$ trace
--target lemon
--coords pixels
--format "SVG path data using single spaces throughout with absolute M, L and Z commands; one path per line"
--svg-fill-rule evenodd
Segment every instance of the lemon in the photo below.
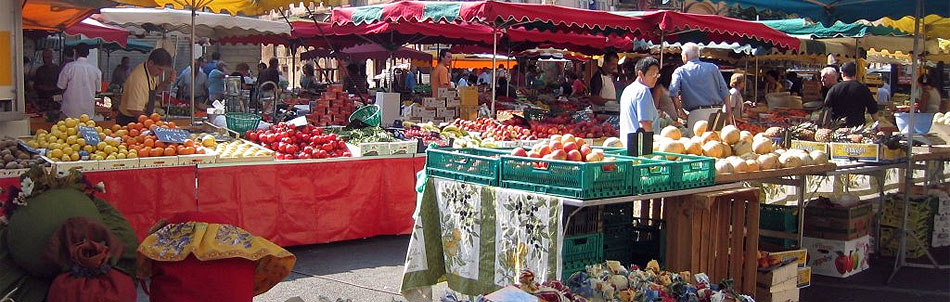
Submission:
M 73 144 L 69 147 L 73 150 L 77 152 L 81 150 L 81 146 L 77 144 Z
M 99 138 L 101 142 L 103 140 L 107 137 L 106 136 L 105 134 L 100 132 L 99 134 Z
M 68 135 L 72 136 L 77 134 L 78 133 L 78 129 L 76 128 L 67 128 L 66 133 Z
M 37 130 L 37 135 L 41 135 L 42 134 L 44 135 L 48 133 L 49 132 L 44 129 L 41 129 Z
M 107 154 L 111 154 L 116 152 L 118 150 L 115 147 L 111 146 L 106 146 L 103 151 Z
M 119 153 L 116 155 L 116 159 L 126 159 L 127 157 L 127 155 L 122 153 Z
M 105 160 L 114 160 L 117 158 L 113 155 L 110 155 L 106 157 Z
M 70 159 L 73 161 L 77 161 L 81 158 L 80 157 L 78 153 L 74 153 L 70 155 Z
M 60 132 L 64 132 L 68 129 L 67 128 L 64 124 L 62 125 L 58 125 L 57 128 Z
M 65 122 L 66 127 L 70 128 L 74 128 L 77 126 L 78 126 L 79 121 L 71 118 L 67 118 Z
M 90 157 L 91 159 L 96 160 L 103 160 L 104 158 L 103 156 L 99 155 L 94 155 Z
M 95 121 L 90 120 L 85 123 L 87 127 L 94 127 L 96 126 Z
M 103 131 L 102 127 L 98 126 L 95 127 L 95 128 L 97 132 L 102 133 Z
M 90 118 L 87 114 L 83 114 L 79 117 L 79 121 L 84 123 L 90 120 Z
M 96 147 L 91 145 L 86 145 L 81 148 L 88 153 L 94 153 L 96 151 Z
M 28 145 L 33 148 L 38 148 L 39 146 L 39 144 L 34 140 L 33 140 L 29 142 Z
M 132 153 L 131 151 L 127 156 L 127 158 L 131 159 L 138 158 L 137 153 L 134 152 L 134 149 Z
M 101 158 L 103 158 L 107 155 L 102 151 L 96 151 L 95 154 Z
M 62 161 L 71 161 L 71 157 L 69 155 L 65 155 L 65 153 L 61 158 Z
M 110 129 L 105 129 L 101 132 L 108 136 L 111 136 L 112 134 L 112 130 Z
M 128 130 L 123 129 L 116 131 L 116 132 L 115 136 L 120 137 L 127 135 L 128 135 Z
M 47 155 L 51 158 L 61 158 L 63 154 L 63 151 L 59 149 L 54 149 L 50 151 L 49 151 Z
M 57 138 L 56 136 L 48 136 L 46 139 L 48 143 L 52 143 L 56 142 Z
M 76 144 L 76 140 L 77 140 L 76 136 L 69 136 L 68 138 L 67 136 L 66 143 L 67 143 L 71 145 L 74 144 Z
M 100 151 L 105 150 L 106 147 L 108 146 L 106 142 L 101 141 L 96 145 L 96 149 Z
M 64 155 L 69 155 L 75 152 L 74 151 L 72 148 L 63 148 L 61 149 Z
M 64 132 L 60 132 L 56 137 L 60 140 L 64 140 L 66 139 L 68 135 Z
M 137 152 L 139 151 L 134 150 L 130 150 L 126 153 L 129 155 L 137 155 Z
M 80 137 L 76 139 L 76 144 L 78 144 L 84 146 L 86 145 L 86 143 L 85 139 Z

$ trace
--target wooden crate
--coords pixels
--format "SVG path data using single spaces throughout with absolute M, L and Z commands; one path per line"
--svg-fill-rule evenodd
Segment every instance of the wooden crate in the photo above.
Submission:
M 705 272 L 713 282 L 719 282 L 725 278 L 733 278 L 736 289 L 743 293 L 754 293 L 756 278 L 756 260 L 758 248 L 760 206 L 759 201 L 760 188 L 743 188 L 737 189 L 692 195 L 664 201 L 663 215 L 667 222 L 666 251 L 666 266 L 669 271 L 678 271 Z

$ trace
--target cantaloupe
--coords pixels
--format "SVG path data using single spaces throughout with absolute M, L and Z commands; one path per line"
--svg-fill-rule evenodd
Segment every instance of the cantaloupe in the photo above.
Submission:
M 749 172 L 753 172 L 760 171 L 760 168 L 758 162 L 755 160 L 746 160 L 746 164 Z
M 662 152 L 669 153 L 684 154 L 686 150 L 683 144 L 677 141 L 667 141 L 669 142 L 664 142 L 660 144 L 659 151 Z
M 752 144 L 753 151 L 757 154 L 767 154 L 773 152 L 773 145 L 771 140 L 766 138 L 759 139 L 755 139 Z
M 689 140 L 684 146 L 686 150 L 686 154 L 697 155 L 702 156 L 703 154 L 702 144 L 700 142 L 692 140 Z
M 722 160 L 717 160 L 716 163 L 716 174 L 719 175 L 730 174 L 734 172 L 734 168 L 731 164 L 726 161 Z
M 708 127 L 708 122 L 704 120 L 700 120 L 695 123 L 692 130 L 693 130 L 694 136 L 702 136 L 707 131 Z
M 703 153 L 704 156 L 716 158 L 720 158 L 724 157 L 724 152 L 722 149 L 722 145 L 717 141 L 710 141 L 705 143 L 702 147 Z
M 679 140 L 682 136 L 680 129 L 676 127 L 671 125 L 666 127 L 661 130 L 661 136 L 669 138 L 673 140 Z
M 753 152 L 752 143 L 741 140 L 736 143 L 737 144 L 732 145 L 733 152 L 737 155 L 744 155 L 748 153 L 752 153 Z
M 728 144 L 724 142 L 719 142 L 722 147 L 723 153 L 723 157 L 728 157 L 734 155 L 733 150 L 732 152 L 732 147 Z
M 740 139 L 740 133 L 739 129 L 732 125 L 725 125 L 720 133 L 721 138 L 724 142 L 731 145 L 736 144 Z
M 813 164 L 818 165 L 825 164 L 829 162 L 828 156 L 824 151 L 818 150 L 814 150 L 809 154 L 812 159 L 813 163 Z
M 779 158 L 779 162 L 783 168 L 797 168 L 803 165 L 802 159 L 795 154 L 789 152 L 782 154 Z
M 741 131 L 740 134 L 740 141 L 744 141 L 750 144 L 751 145 L 752 144 L 754 140 L 754 136 L 748 131 Z
M 624 147 L 623 143 L 622 142 L 619 138 L 615 137 L 609 137 L 604 141 L 603 146 L 606 147 L 618 147 L 620 148 Z
M 758 160 L 760 170 L 770 170 L 775 169 L 779 167 L 779 157 L 773 153 L 768 154 L 759 155 Z
M 711 132 L 705 132 L 705 133 L 701 135 L 702 140 L 704 144 L 710 141 L 721 141 L 719 134 L 713 131 L 709 131 Z

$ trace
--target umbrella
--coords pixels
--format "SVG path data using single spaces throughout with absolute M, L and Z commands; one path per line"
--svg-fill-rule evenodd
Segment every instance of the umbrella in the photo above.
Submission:
M 126 46 L 126 42 L 128 41 L 129 32 L 127 30 L 120 28 L 103 24 L 96 20 L 87 18 L 76 24 L 67 28 L 64 32 L 71 35 L 84 35 L 90 38 L 99 38 L 107 42 L 116 43 L 123 47 Z
M 946 39 L 950 39 L 950 18 L 945 18 L 934 15 L 930 15 L 923 18 L 921 31 L 924 35 L 926 39 L 932 39 L 937 38 Z M 896 20 L 889 18 L 883 18 L 880 23 L 884 26 L 890 27 L 905 32 L 910 32 L 914 30 L 914 25 L 916 18 L 908 16 Z
M 493 53 L 497 53 L 497 37 L 501 30 L 515 26 L 530 30 L 570 33 L 583 33 L 606 36 L 613 35 L 632 35 L 650 26 L 641 19 L 622 16 L 603 11 L 595 11 L 552 5 L 499 2 L 492 1 L 454 2 L 430 1 L 402 1 L 388 4 L 334 9 L 331 14 L 331 22 L 335 24 L 350 24 L 395 23 L 405 22 L 416 23 L 466 23 L 486 25 L 492 28 Z M 496 73 L 493 69 L 492 98 L 492 106 L 494 111 Z M 493 67 L 497 63 L 493 57 Z
M 31 0 L 27 1 L 22 1 L 22 12 L 23 30 L 61 31 L 78 23 L 94 13 L 99 9 L 103 7 L 110 7 L 115 5 L 113 1 L 103 0 Z
M 861 20 L 876 20 L 886 17 L 895 19 L 916 15 L 915 6 L 906 1 L 882 0 L 704 0 L 708 2 L 734 4 L 743 7 L 753 7 L 759 10 L 768 10 L 785 12 L 826 24 L 833 24 L 838 21 L 849 23 Z M 939 14 L 946 16 L 950 13 L 950 1 L 942 0 L 917 0 L 925 6 L 922 15 Z
M 126 43 L 120 44 L 116 42 L 104 40 L 100 38 L 95 38 L 91 39 L 85 39 L 66 42 L 66 46 L 75 46 L 79 44 L 85 44 L 93 48 L 101 48 L 107 52 L 112 52 L 117 50 L 134 51 L 145 53 L 149 52 L 156 46 L 145 42 L 132 39 L 128 39 Z
M 344 56 L 353 60 L 382 59 L 386 59 L 390 57 L 409 59 L 413 60 L 432 61 L 432 55 L 424 52 L 405 47 L 401 47 L 393 51 L 388 50 L 377 44 L 363 44 L 342 49 L 337 52 L 336 56 Z M 319 49 L 310 51 L 301 54 L 301 59 L 309 59 L 325 57 L 330 57 L 332 55 L 327 49 Z
M 848 45 L 850 50 L 849 54 L 854 54 L 859 46 L 868 49 L 909 52 L 912 50 L 913 40 L 909 33 L 905 32 L 906 28 L 901 29 L 885 26 L 869 24 L 865 22 L 858 22 L 850 23 L 836 22 L 830 26 L 808 21 L 802 18 L 758 21 L 763 24 L 790 35 L 808 40 L 815 38 L 822 42 Z M 936 40 L 925 41 L 924 49 L 932 54 L 940 52 Z M 913 31 L 912 24 L 909 31 Z
M 211 38 L 257 34 L 290 34 L 290 26 L 283 22 L 202 12 L 197 11 L 205 8 L 217 11 L 225 10 L 234 14 L 245 10 L 237 10 L 237 6 L 214 6 L 214 4 L 222 4 L 229 3 L 236 5 L 235 1 L 216 1 L 210 0 L 190 3 L 191 11 L 164 9 L 134 8 L 108 9 L 101 9 L 101 18 L 107 22 L 129 26 L 129 25 L 142 27 L 153 25 L 158 26 L 164 30 L 185 31 L 190 34 L 191 47 L 190 66 L 194 66 L 195 59 L 194 52 L 195 36 L 199 34 L 206 37 Z M 117 1 L 132 4 L 144 5 L 150 3 L 160 6 L 170 5 L 164 1 L 144 1 L 130 0 L 128 1 Z M 192 110 L 191 123 L 194 124 L 195 101 L 194 96 L 194 85 L 192 85 L 191 96 Z M 268 10 L 279 7 L 280 1 L 268 1 Z M 264 1 L 254 1 L 256 6 L 263 5 Z M 191 80 L 194 81 L 195 74 L 193 71 Z M 178 3 L 180 1 L 169 1 Z M 264 5 L 258 8 L 263 9 Z
M 219 13 L 228 13 L 232 15 L 257 16 L 268 14 L 273 10 L 277 10 L 283 8 L 288 8 L 292 5 L 308 5 L 312 3 L 320 4 L 321 3 L 325 6 L 338 6 L 343 4 L 343 1 L 339 0 L 305 1 L 307 0 L 269 0 L 265 1 L 259 0 L 113 0 L 117 2 L 142 7 L 165 7 L 170 6 L 182 10 L 190 9 L 201 11 L 205 9 Z

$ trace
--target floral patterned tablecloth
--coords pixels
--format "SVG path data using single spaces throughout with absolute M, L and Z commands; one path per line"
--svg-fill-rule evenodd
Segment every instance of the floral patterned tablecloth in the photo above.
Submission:
M 443 281 L 448 282 L 448 288 L 463 294 L 475 295 L 488 293 L 507 285 L 517 283 L 518 272 L 525 268 L 534 271 L 540 280 L 556 280 L 559 275 L 561 246 L 563 240 L 561 228 L 562 202 L 559 198 L 520 191 L 480 185 L 433 177 L 426 179 L 409 246 L 401 291 L 406 291 L 427 287 Z

